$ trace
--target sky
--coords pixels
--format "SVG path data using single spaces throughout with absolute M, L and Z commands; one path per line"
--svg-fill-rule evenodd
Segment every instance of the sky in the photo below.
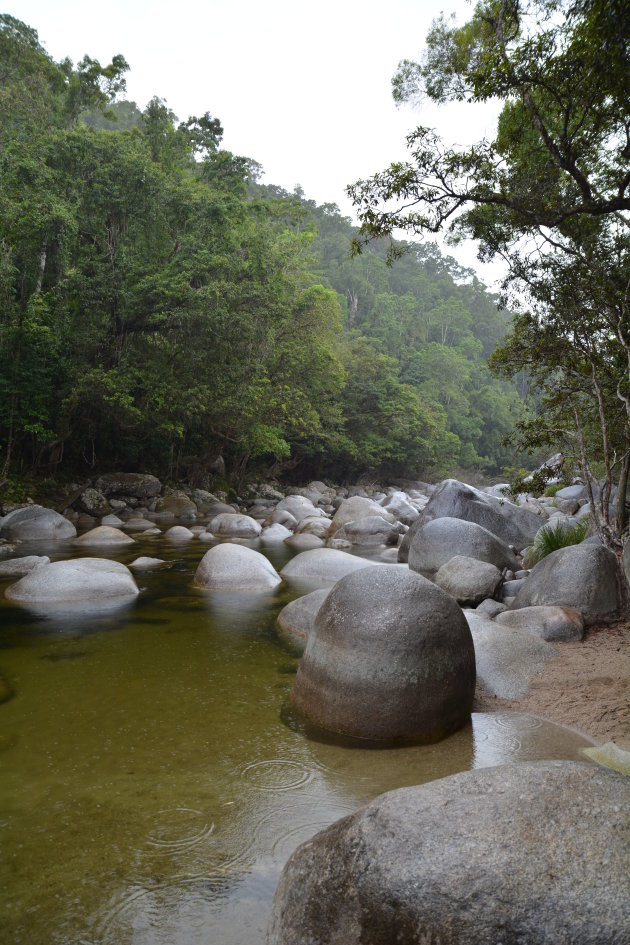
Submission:
M 75 63 L 87 54 L 105 64 L 121 52 L 129 64 L 126 97 L 143 108 L 154 94 L 165 100 L 180 120 L 209 111 L 223 123 L 223 147 L 258 161 L 264 168 L 263 182 L 279 185 L 291 192 L 299 183 L 307 197 L 319 203 L 336 203 L 344 214 L 354 218 L 353 208 L 344 191 L 347 185 L 405 157 L 405 135 L 420 123 L 437 129 L 447 144 L 466 144 L 494 133 L 498 105 L 474 106 L 461 102 L 439 108 L 428 103 L 421 110 L 396 106 L 391 96 L 391 78 L 401 58 L 418 59 L 431 21 L 443 11 L 463 22 L 473 13 L 469 0 L 319 0 L 315 5 L 293 0 L 207 0 L 201 3 L 154 0 L 113 0 L 97 4 L 90 0 L 13 0 L 3 9 L 38 31 L 40 41 L 55 61 L 69 56 Z M 447 251 L 475 270 L 490 285 L 499 270 L 478 263 L 473 243 Z

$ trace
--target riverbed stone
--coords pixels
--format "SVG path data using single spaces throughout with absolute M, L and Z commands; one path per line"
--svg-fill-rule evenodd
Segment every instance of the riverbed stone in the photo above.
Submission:
M 352 522 L 356 523 L 367 517 L 377 516 L 392 524 L 395 520 L 394 516 L 378 503 L 366 497 L 355 495 L 342 501 L 332 519 L 331 536 L 339 529 L 347 523 Z
M 164 534 L 164 538 L 173 541 L 189 541 L 195 537 L 194 533 L 185 526 L 177 525 L 169 528 Z
M 162 559 L 145 556 L 140 556 L 133 561 L 129 565 L 130 570 L 134 571 L 143 572 L 155 570 L 163 570 L 172 567 L 171 563 Z
M 382 506 L 398 521 L 409 526 L 419 517 L 419 510 L 411 503 L 410 498 L 405 492 L 399 491 L 394 491 L 381 501 Z
M 247 515 L 231 512 L 233 513 L 222 513 L 213 517 L 207 528 L 216 536 L 230 538 L 256 538 L 260 536 L 262 528 L 259 522 Z
M 414 738 L 435 741 L 460 728 L 469 718 L 475 686 L 475 658 L 471 634 L 462 611 L 452 597 L 421 576 L 395 565 L 384 565 L 351 573 L 336 583 L 319 610 L 290 694 L 290 702 L 312 722 L 327 730 L 361 738 L 380 740 Z
M 309 635 L 313 628 L 317 615 L 322 604 L 330 592 L 328 588 L 322 588 L 314 591 L 290 602 L 280 611 L 277 617 L 277 622 L 283 635 L 299 650 L 303 652 Z
M 435 583 L 452 596 L 463 606 L 474 606 L 481 603 L 485 599 L 494 595 L 497 590 L 502 578 L 501 572 L 495 565 L 463 555 L 456 555 L 439 568 L 435 576 Z
M 238 544 L 222 543 L 210 549 L 201 560 L 194 577 L 194 584 L 199 587 L 217 590 L 243 590 L 260 591 L 273 589 L 281 582 L 281 578 L 266 557 L 251 548 Z
M 86 557 L 46 564 L 33 570 L 19 581 L 6 589 L 5 594 L 11 600 L 27 603 L 49 602 L 98 601 L 115 598 L 136 596 L 139 592 L 129 569 L 121 563 L 101 558 Z
M 507 610 L 507 605 L 492 598 L 487 598 L 480 603 L 475 609 L 475 612 L 480 615 L 483 615 L 489 618 L 493 618 L 497 615 Z
M 435 572 L 456 555 L 462 555 L 492 564 L 500 569 L 507 568 L 518 569 L 520 563 L 508 546 L 495 535 L 478 524 L 457 518 L 444 517 L 432 520 L 426 523 L 416 532 L 410 547 L 408 564 L 412 570 L 429 573 Z
M 161 482 L 154 476 L 149 474 L 133 473 L 109 473 L 99 477 L 95 483 L 95 488 L 106 496 L 111 496 L 133 498 L 145 501 L 159 495 L 161 488 Z
M 584 621 L 580 612 L 574 608 L 553 606 L 533 606 L 514 610 L 506 610 L 495 617 L 496 623 L 509 628 L 520 628 L 528 630 L 546 641 L 551 642 L 582 640 L 584 635 Z
M 51 559 L 47 556 L 38 556 L 30 555 L 26 556 L 0 561 L 0 578 L 5 578 L 11 576 L 21 576 L 27 574 L 35 568 L 45 564 L 49 564 Z
M 321 516 L 314 517 L 308 516 L 300 521 L 296 528 L 296 534 L 312 534 L 322 539 L 326 539 L 330 532 L 331 526 L 331 522 L 328 518 Z
M 581 613 L 587 626 L 597 622 L 615 619 L 623 609 L 622 579 L 616 555 L 600 544 L 583 543 L 556 550 L 536 564 L 518 592 L 512 604 L 513 609 L 542 605 L 553 605 L 576 608 Z
M 191 499 L 184 495 L 171 494 L 159 498 L 155 506 L 155 512 L 160 513 L 169 512 L 179 519 L 195 519 L 198 510 L 196 505 Z
M 126 531 L 143 533 L 150 529 L 155 528 L 155 523 L 149 519 L 134 517 L 124 522 L 123 527 Z
M 260 536 L 263 541 L 272 542 L 284 542 L 285 539 L 291 537 L 292 533 L 290 530 L 280 523 L 275 523 L 263 528 Z
M 349 541 L 352 544 L 365 545 L 396 544 L 403 529 L 399 523 L 393 523 L 389 522 L 381 516 L 367 516 L 359 520 L 348 522 L 335 532 L 335 538 Z
M 619 945 L 630 941 L 630 792 L 625 775 L 586 762 L 537 761 L 473 770 L 424 784 L 391 791 L 324 830 L 298 848 L 286 864 L 276 891 L 266 945 L 449 945 Z
M 67 518 L 55 511 L 38 505 L 30 505 L 12 511 L 0 521 L 0 537 L 9 540 L 25 541 L 42 540 L 62 540 L 75 537 L 77 533 L 75 527 Z
M 80 547 L 103 546 L 125 546 L 135 543 L 135 540 L 119 529 L 111 526 L 101 525 L 92 529 L 72 541 L 73 545 Z
M 342 551 L 323 547 L 305 551 L 297 555 L 282 568 L 280 573 L 284 579 L 314 581 L 327 584 L 333 584 L 345 576 L 355 571 L 377 566 L 374 562 Z M 295 539 L 289 539 L 287 543 L 293 543 Z
M 312 517 L 325 516 L 324 512 L 316 507 L 311 500 L 301 495 L 289 495 L 277 503 L 275 510 L 277 512 L 285 511 L 291 514 L 298 524 L 305 518 Z
M 101 525 L 104 525 L 114 527 L 119 527 L 124 524 L 122 519 L 118 516 L 114 514 L 107 514 L 101 518 Z
M 506 627 L 475 610 L 464 611 L 472 634 L 475 649 L 477 681 L 488 693 L 510 700 L 523 698 L 529 690 L 533 678 L 541 672 L 547 660 L 557 655 L 556 648 L 524 627 Z
M 83 491 L 75 503 L 76 508 L 83 512 L 95 517 L 101 517 L 107 514 L 110 510 L 109 502 L 103 493 L 96 489 L 90 487 Z

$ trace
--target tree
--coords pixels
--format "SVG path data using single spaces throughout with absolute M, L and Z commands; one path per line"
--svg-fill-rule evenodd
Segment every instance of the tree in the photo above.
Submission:
M 630 220 L 630 55 L 630 7 L 619 0 L 481 0 L 469 22 L 460 28 L 442 17 L 434 23 L 422 62 L 403 61 L 393 81 L 394 98 L 406 102 L 424 94 L 437 102 L 459 101 L 482 102 L 498 95 L 504 102 L 495 138 L 461 150 L 445 147 L 429 129 L 419 127 L 408 139 L 412 158 L 349 188 L 363 221 L 356 249 L 366 240 L 390 235 L 397 226 L 415 234 L 444 229 L 479 239 L 482 258 L 502 257 L 508 265 L 503 301 L 522 305 L 515 331 L 494 363 L 515 372 L 528 363 L 539 385 L 543 412 L 535 423 L 523 427 L 525 445 L 541 444 L 554 427 L 566 431 L 568 409 L 584 472 L 590 482 L 593 449 L 600 451 L 606 479 L 596 523 L 604 541 L 617 544 L 621 519 L 611 529 L 604 497 L 610 489 L 615 456 L 627 459 L 630 330 L 627 296 L 630 274 L 628 227 Z M 593 421 L 599 428 L 599 447 L 593 447 Z M 616 387 L 621 401 L 610 396 Z M 561 425 L 557 411 L 565 411 Z

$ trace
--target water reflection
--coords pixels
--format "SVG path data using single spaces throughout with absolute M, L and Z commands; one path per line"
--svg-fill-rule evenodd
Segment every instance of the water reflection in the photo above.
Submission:
M 576 757 L 587 742 L 571 732 L 519 714 L 473 715 L 470 725 L 437 745 L 374 748 L 313 739 L 281 719 L 297 663 L 275 631 L 275 614 L 296 592 L 290 587 L 256 596 L 218 594 L 191 588 L 193 574 L 207 546 L 193 538 L 183 550 L 146 539 L 117 557 L 126 562 L 148 551 L 178 563 L 178 569 L 137 575 L 142 592 L 129 609 L 72 618 L 42 617 L 12 605 L 0 604 L 0 668 L 16 697 L 0 705 L 0 885 L 4 893 L 0 917 L 3 945 L 209 945 L 262 945 L 273 892 L 284 862 L 298 844 L 384 791 L 468 769 L 528 758 Z M 288 552 L 275 549 L 279 560 Z

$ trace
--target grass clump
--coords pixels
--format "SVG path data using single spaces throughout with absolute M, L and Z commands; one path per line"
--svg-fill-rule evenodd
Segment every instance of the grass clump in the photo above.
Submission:
M 582 542 L 586 536 L 588 528 L 588 518 L 582 522 L 571 526 L 560 521 L 555 524 L 550 524 L 541 528 L 528 555 L 531 565 L 535 564 L 556 550 Z

